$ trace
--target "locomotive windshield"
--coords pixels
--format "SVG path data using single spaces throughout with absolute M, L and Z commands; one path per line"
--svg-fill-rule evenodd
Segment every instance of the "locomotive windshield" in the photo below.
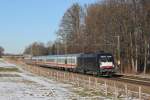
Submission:
M 111 56 L 101 56 L 99 60 L 101 61 L 99 62 L 113 62 L 113 57 Z

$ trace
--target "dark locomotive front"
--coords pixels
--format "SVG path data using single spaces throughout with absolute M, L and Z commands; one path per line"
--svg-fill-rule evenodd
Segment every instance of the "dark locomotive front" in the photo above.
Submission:
M 99 54 L 98 57 L 99 61 L 98 65 L 99 63 L 99 73 L 103 75 L 113 75 L 111 74 L 115 73 L 115 68 L 113 56 L 110 54 Z
M 77 70 L 82 72 L 87 73 L 89 72 L 90 73 L 102 75 L 113 75 L 111 74 L 115 73 L 115 69 L 114 60 L 112 55 L 108 53 L 101 53 L 97 54 L 84 54 L 79 57 L 78 58 L 77 63 L 78 61 Z

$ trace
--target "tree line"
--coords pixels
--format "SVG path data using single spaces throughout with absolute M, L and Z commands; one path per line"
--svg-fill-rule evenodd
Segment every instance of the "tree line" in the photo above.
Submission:
M 146 73 L 150 72 L 149 56 L 150 56 L 150 0 L 102 0 L 93 4 L 89 4 L 81 7 L 78 3 L 73 4 L 71 7 L 67 9 L 62 18 L 58 31 L 56 32 L 57 38 L 54 43 L 53 43 L 45 48 L 48 48 L 43 51 L 42 55 L 51 54 L 59 54 L 82 53 L 88 53 L 99 52 L 103 51 L 112 53 L 114 55 L 116 63 L 119 65 L 121 72 L 128 73 Z M 32 44 L 25 50 L 33 54 L 35 52 L 39 52 L 38 49 L 33 52 L 33 50 L 37 46 Z M 47 50 L 47 53 L 43 52 Z
M 31 44 L 25 48 L 24 53 L 25 54 L 29 54 L 33 56 L 37 56 L 50 55 L 56 54 L 55 50 L 56 52 L 55 44 L 51 43 L 53 42 L 48 42 L 45 46 L 45 44 L 41 42 L 35 42 Z
M 1 45 L 0 48 L 0 59 L 4 53 L 4 49 Z

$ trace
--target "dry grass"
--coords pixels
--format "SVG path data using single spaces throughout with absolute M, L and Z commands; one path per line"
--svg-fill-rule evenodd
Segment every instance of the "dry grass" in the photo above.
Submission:
M 19 68 L 0 68 L 0 72 L 21 72 L 17 69 Z

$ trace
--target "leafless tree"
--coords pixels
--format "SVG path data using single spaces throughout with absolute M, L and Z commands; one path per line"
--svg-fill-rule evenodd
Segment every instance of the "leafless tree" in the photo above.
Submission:
M 42 43 L 38 42 L 35 42 L 33 43 L 27 47 L 24 51 L 24 54 L 30 54 L 34 56 L 47 55 L 48 53 L 47 47 L 44 47 L 46 46 Z

